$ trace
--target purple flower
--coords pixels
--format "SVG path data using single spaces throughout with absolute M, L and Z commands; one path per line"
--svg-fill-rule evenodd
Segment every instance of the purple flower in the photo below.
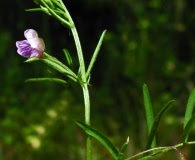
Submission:
M 45 45 L 43 39 L 39 38 L 37 32 L 35 30 L 31 29 L 27 29 L 24 33 L 24 37 L 25 35 L 26 40 L 18 41 L 16 43 L 17 50 L 18 54 L 19 54 L 24 57 L 29 58 L 35 57 L 40 58 L 41 58 L 45 49 Z

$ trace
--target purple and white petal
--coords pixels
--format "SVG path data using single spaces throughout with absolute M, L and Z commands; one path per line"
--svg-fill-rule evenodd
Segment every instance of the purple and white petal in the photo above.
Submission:
M 26 40 L 22 40 L 24 41 L 18 41 L 17 40 L 16 45 L 18 49 L 17 50 L 18 54 L 19 54 L 24 57 L 29 58 L 31 54 L 32 50 L 32 47 L 31 47 L 29 42 Z
M 31 47 L 43 52 L 45 49 L 45 45 L 43 39 L 39 38 L 30 38 L 32 39 L 28 39 L 29 44 L 30 42 Z
M 31 38 L 38 38 L 38 36 L 37 32 L 33 29 L 27 29 L 24 33 L 24 35 L 27 40 Z
M 16 42 L 17 52 L 22 56 L 27 58 L 38 57 L 36 58 L 41 58 L 45 49 L 45 45 L 43 39 L 39 38 L 37 32 L 33 29 L 27 29 L 24 33 L 24 35 L 27 40 L 18 41 Z
M 43 52 L 36 49 L 33 49 L 31 52 L 31 54 L 29 58 L 35 57 L 40 58 L 42 57 L 43 53 Z
M 16 41 L 16 46 L 17 48 L 21 47 L 25 47 L 30 45 L 31 44 L 27 41 L 29 40 L 23 40 L 19 41 Z

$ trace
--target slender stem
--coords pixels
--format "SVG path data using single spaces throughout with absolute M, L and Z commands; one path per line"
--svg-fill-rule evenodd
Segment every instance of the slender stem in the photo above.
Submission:
M 85 121 L 87 125 L 90 125 L 90 100 L 88 87 L 87 83 L 84 83 L 82 88 L 83 90 L 84 99 L 85 109 Z
M 90 100 L 88 87 L 87 83 L 84 83 L 82 88 L 83 90 L 84 99 L 85 107 L 85 123 L 90 126 Z M 86 153 L 87 151 L 87 160 L 91 160 L 92 158 L 91 154 L 92 150 L 91 143 L 91 137 L 89 136 L 87 136 L 86 149 L 87 147 Z
M 77 32 L 76 27 L 72 27 L 71 29 L 75 42 L 77 50 L 78 56 L 80 67 L 81 78 L 84 83 L 86 82 L 85 64 L 84 61 L 82 50 L 80 43 L 79 37 Z
M 79 38 L 76 28 L 72 19 L 66 7 L 62 1 L 63 0 L 60 0 L 60 2 L 63 7 L 65 12 L 69 18 L 69 22 L 71 26 L 71 29 L 74 39 L 77 51 L 78 57 L 80 68 L 81 82 L 81 86 L 83 90 L 84 99 L 85 111 L 85 123 L 88 125 L 90 125 L 90 100 L 88 86 L 86 82 L 87 77 L 86 76 L 85 65 L 84 61 L 83 54 Z M 91 160 L 92 159 L 91 152 L 92 148 L 91 143 L 91 138 L 92 137 L 88 136 L 86 142 L 86 152 L 87 160 Z
M 66 7 L 62 1 L 60 0 L 60 2 L 63 7 L 65 12 L 69 18 L 69 22 L 71 29 L 74 39 L 77 51 L 79 61 L 80 67 L 81 77 L 84 82 L 86 82 L 85 69 L 85 65 L 84 61 L 83 54 L 79 38 L 76 28 L 70 14 L 69 13 Z
M 140 156 L 144 155 L 144 154 L 158 150 L 160 150 L 155 153 L 151 154 L 152 156 L 156 155 L 160 153 L 166 152 L 171 150 L 174 149 L 181 147 L 185 145 L 194 145 L 195 143 L 195 141 L 191 141 L 193 142 L 182 143 L 176 144 L 178 145 L 163 147 L 158 147 L 147 150 L 139 153 L 124 160 L 131 160 L 136 159 Z

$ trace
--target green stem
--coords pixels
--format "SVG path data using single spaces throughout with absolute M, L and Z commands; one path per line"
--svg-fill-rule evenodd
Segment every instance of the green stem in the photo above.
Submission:
M 195 143 L 195 141 L 191 141 L 193 142 L 182 143 L 176 144 L 178 145 L 163 147 L 158 147 L 147 150 L 139 153 L 124 160 L 129 160 L 138 159 L 138 157 L 142 156 L 147 153 L 155 151 L 156 151 L 158 152 L 151 154 L 153 156 L 158 154 L 161 153 L 167 152 L 174 149 L 181 147 L 185 145 L 194 145 Z M 158 149 L 160 151 L 157 151 Z
M 90 103 L 89 92 L 87 83 L 84 83 L 82 88 L 83 90 L 84 99 L 85 109 L 85 121 L 87 125 L 90 125 Z
M 62 1 L 63 0 L 60 0 L 60 2 L 63 7 L 65 12 L 69 18 L 69 22 L 71 27 L 71 29 L 74 39 L 77 51 L 78 57 L 80 68 L 81 82 L 81 86 L 83 90 L 84 99 L 85 111 L 85 123 L 88 125 L 90 125 L 90 102 L 88 86 L 86 82 L 87 77 L 86 76 L 85 65 L 84 61 L 83 54 L 79 38 L 76 28 L 72 19 L 66 7 Z M 92 159 L 91 152 L 91 138 L 92 137 L 88 136 L 86 142 L 86 148 L 87 156 L 87 160 L 91 160 Z
M 60 0 L 60 2 L 63 7 L 65 12 L 69 18 L 69 22 L 71 29 L 74 39 L 77 51 L 79 62 L 80 66 L 80 70 L 83 82 L 86 82 L 85 69 L 85 65 L 84 61 L 83 54 L 79 38 L 76 28 L 70 14 L 69 13 L 66 7 L 62 1 Z
M 87 83 L 84 83 L 82 88 L 83 90 L 84 99 L 85 109 L 85 123 L 90 126 L 90 103 L 89 92 Z M 91 152 L 92 149 L 91 144 L 91 137 L 89 136 L 87 136 L 86 149 L 87 147 L 86 153 L 87 151 L 87 160 L 91 160 L 92 159 Z

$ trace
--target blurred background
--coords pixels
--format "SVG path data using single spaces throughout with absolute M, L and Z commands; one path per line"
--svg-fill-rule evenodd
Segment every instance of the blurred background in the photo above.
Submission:
M 91 76 L 90 92 L 91 96 L 91 122 L 92 126 L 108 137 L 119 149 L 129 136 L 130 140 L 125 157 L 131 156 L 145 149 L 147 135 L 145 115 L 143 102 L 142 87 L 144 83 L 148 85 L 155 114 L 170 100 L 175 99 L 174 105 L 164 116 L 160 124 L 157 134 L 157 146 L 165 146 L 179 144 L 182 140 L 183 119 L 187 101 L 190 91 L 194 88 L 195 74 L 195 0 L 174 0 L 170 1 L 160 0 L 77 0 L 63 0 L 69 10 L 79 33 L 87 65 L 90 59 L 103 30 L 107 29 L 106 37 Z M 40 77 L 57 77 L 67 79 L 42 63 L 34 63 L 30 64 L 24 63 L 25 59 L 17 54 L 15 42 L 24 39 L 23 31 L 29 28 L 34 28 L 45 41 L 46 45 L 46 52 L 66 63 L 62 48 L 68 49 L 72 56 L 75 73 L 78 69 L 78 62 L 74 42 L 70 31 L 65 28 L 56 20 L 42 13 L 36 12 L 26 12 L 25 9 L 38 7 L 31 1 L 18 0 L 14 1 L 2 1 L 0 7 L 1 16 L 0 21 L 0 74 L 0 160 L 41 160 L 45 159 L 66 160 L 85 160 L 85 133 L 75 124 L 75 120 L 84 120 L 84 112 L 82 92 L 79 86 L 71 81 L 67 86 L 51 83 L 26 83 L 25 79 Z M 111 160 L 112 158 L 107 151 L 97 141 L 93 139 L 93 160 Z M 187 155 L 188 160 L 195 156 L 194 150 L 195 146 L 188 146 L 179 150 Z M 172 151 L 155 158 L 158 159 L 178 159 L 178 152 Z M 188 139 L 195 140 L 195 128 Z

